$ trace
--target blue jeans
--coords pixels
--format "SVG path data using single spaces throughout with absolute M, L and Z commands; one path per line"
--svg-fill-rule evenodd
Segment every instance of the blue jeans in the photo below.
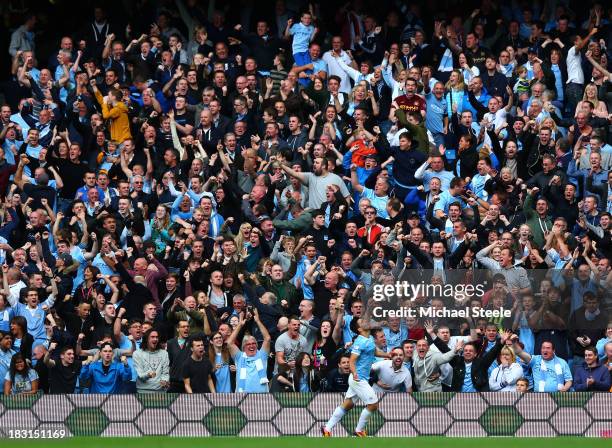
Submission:
M 441 133 L 432 133 L 434 141 L 435 147 L 437 149 L 438 149 L 440 145 L 445 145 L 445 134 Z
M 575 112 L 576 107 L 582 99 L 583 95 L 584 85 L 575 83 L 571 83 L 567 84 L 565 91 L 565 112 L 567 117 L 573 117 Z

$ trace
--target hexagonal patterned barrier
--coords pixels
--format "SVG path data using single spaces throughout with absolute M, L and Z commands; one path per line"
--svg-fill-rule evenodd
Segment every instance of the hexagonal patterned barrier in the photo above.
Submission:
M 0 438 L 7 437 L 9 429 L 64 429 L 69 436 L 135 437 L 154 434 L 158 435 L 204 437 L 209 436 L 253 436 L 272 437 L 284 435 L 299 435 L 318 436 L 320 427 L 342 400 L 342 394 L 224 394 L 202 395 L 154 394 L 108 396 L 95 395 L 0 396 Z M 503 436 L 532 437 L 552 437 L 560 435 L 580 435 L 588 437 L 601 437 L 612 432 L 612 393 L 582 393 L 530 394 L 496 393 L 469 394 L 439 393 L 416 393 L 412 394 L 388 394 L 381 396 L 379 411 L 372 415 L 367 428 L 369 435 L 393 437 L 409 437 L 423 435 L 444 435 L 450 437 Z M 334 436 L 351 436 L 363 407 L 358 403 L 334 429 Z
M 220 436 L 237 436 L 246 424 L 247 420 L 240 410 L 236 408 L 220 406 L 214 408 L 204 417 L 203 422 L 211 435 Z
M 95 408 L 77 408 L 73 410 L 66 420 L 66 425 L 74 436 L 96 436 L 101 434 L 105 430 L 109 423 L 109 420 L 102 410 Z

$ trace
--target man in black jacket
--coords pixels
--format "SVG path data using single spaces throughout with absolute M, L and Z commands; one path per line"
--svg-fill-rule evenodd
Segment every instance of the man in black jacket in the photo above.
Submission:
M 349 364 L 349 356 L 343 354 L 338 361 L 338 368 L 331 370 L 328 375 L 325 382 L 325 392 L 346 392 L 348 388 L 348 378 L 350 373 Z
M 450 361 L 453 371 L 452 390 L 456 392 L 489 392 L 488 369 L 497 358 L 503 346 L 512 334 L 510 331 L 505 331 L 496 342 L 493 348 L 480 357 L 477 357 L 478 350 L 475 343 L 469 342 L 465 344 L 462 355 L 457 355 Z M 434 343 L 442 353 L 447 353 L 450 349 L 446 343 L 442 342 L 440 338 L 436 338 Z
M 542 156 L 542 171 L 538 172 L 527 181 L 527 187 L 530 188 L 537 187 L 542 191 L 548 187 L 561 184 L 564 185 L 567 183 L 567 177 L 564 171 L 557 167 L 557 161 L 555 156 L 547 153 Z
M 465 240 L 458 245 L 452 253 L 446 253 L 446 245 L 444 241 L 434 241 L 431 249 L 431 253 L 427 253 L 423 251 L 415 244 L 408 240 L 404 240 L 404 245 L 407 250 L 419 263 L 425 269 L 439 271 L 442 269 L 446 270 L 456 268 L 459 263 L 469 248 L 471 239 L 471 234 L 466 234 Z
M 183 378 L 183 366 L 191 354 L 189 338 L 189 322 L 184 320 L 179 320 L 176 326 L 176 332 L 177 336 L 169 340 L 167 344 L 167 349 L 170 362 L 170 385 L 169 392 L 181 393 L 185 393 Z
M 579 216 L 578 201 L 576 198 L 576 186 L 571 183 L 561 184 L 560 178 L 552 180 L 550 184 L 545 186 L 543 190 L 544 197 L 553 205 L 552 210 L 554 218 L 561 217 L 565 219 L 567 223 L 573 223 L 577 221 Z
M 508 84 L 507 78 L 501 73 L 497 71 L 496 66 L 497 62 L 494 55 L 490 54 L 485 57 L 485 71 L 480 73 L 483 85 L 491 96 L 501 96 L 502 98 L 507 95 L 506 88 Z
M 108 256 L 101 257 L 110 268 L 119 273 L 124 284 L 123 286 L 125 295 L 122 307 L 126 309 L 125 316 L 128 320 L 132 318 L 143 318 L 143 305 L 154 300 L 150 290 L 147 287 L 146 281 L 144 277 L 138 275 L 133 278 L 123 265 L 122 261 Z

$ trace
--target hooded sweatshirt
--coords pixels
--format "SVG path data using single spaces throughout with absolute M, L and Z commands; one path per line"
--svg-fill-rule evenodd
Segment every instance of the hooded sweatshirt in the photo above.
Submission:
M 441 392 L 442 388 L 440 376 L 433 381 L 429 381 L 428 377 L 435 373 L 440 373 L 440 366 L 452 360 L 455 355 L 455 351 L 453 350 L 443 354 L 430 350 L 429 350 L 423 359 L 418 355 L 413 356 L 413 366 L 415 377 L 415 383 L 417 386 L 419 392 Z
M 148 393 L 163 392 L 164 388 L 160 385 L 161 381 L 169 381 L 169 358 L 166 350 L 147 351 L 140 349 L 133 353 L 133 367 L 137 374 L 136 388 L 139 393 Z M 152 371 L 156 374 L 153 378 L 149 378 L 148 373 Z

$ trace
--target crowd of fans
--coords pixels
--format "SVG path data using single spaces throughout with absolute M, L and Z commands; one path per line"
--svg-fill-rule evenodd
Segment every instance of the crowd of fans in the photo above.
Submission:
M 3 287 L 0 297 L 0 372 L 5 394 L 65 393 L 345 391 L 353 367 L 351 319 L 369 322 L 377 348 L 391 355 L 373 365 L 375 389 L 380 392 L 477 391 L 610 391 L 612 370 L 611 267 L 612 158 L 609 42 L 612 14 L 603 2 L 480 2 L 472 12 L 459 1 L 437 2 L 437 14 L 429 14 L 420 2 L 353 0 L 336 8 L 298 0 L 277 0 L 270 15 L 246 1 L 239 15 L 228 14 L 233 2 L 161 1 L 153 23 L 145 27 L 113 22 L 104 7 L 94 7 L 84 27 L 67 31 L 49 60 L 39 57 L 37 14 L 28 14 L 10 38 L 11 75 L 0 111 L 0 258 Z M 374 302 L 373 289 L 399 281 L 487 285 L 485 294 L 463 298 L 420 296 L 404 302 L 397 296 Z M 375 308 L 510 310 L 495 317 L 375 317 Z

